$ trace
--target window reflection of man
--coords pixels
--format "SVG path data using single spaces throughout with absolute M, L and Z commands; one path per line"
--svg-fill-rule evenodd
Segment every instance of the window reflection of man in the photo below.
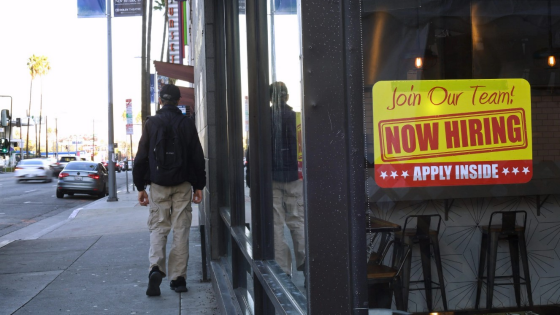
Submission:
M 297 271 L 304 271 L 305 251 L 304 226 L 303 185 L 298 173 L 296 114 L 287 103 L 289 96 L 286 85 L 282 82 L 274 82 L 270 88 L 272 140 L 272 176 L 274 227 L 274 237 L 275 259 L 286 274 L 292 276 L 292 255 L 284 236 L 284 224 L 289 228 L 292 237 Z

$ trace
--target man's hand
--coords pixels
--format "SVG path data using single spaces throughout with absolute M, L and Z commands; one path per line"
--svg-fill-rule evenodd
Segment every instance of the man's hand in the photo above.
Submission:
M 202 200 L 202 195 L 203 197 L 202 190 L 195 190 L 193 196 L 192 202 L 196 204 L 199 204 Z
M 138 200 L 140 205 L 142 206 L 146 206 L 149 204 L 149 200 L 147 192 L 144 190 L 138 192 Z

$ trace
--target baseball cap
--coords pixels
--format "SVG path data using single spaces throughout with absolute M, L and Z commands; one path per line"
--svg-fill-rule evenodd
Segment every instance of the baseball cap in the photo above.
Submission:
M 181 94 L 179 88 L 176 86 L 172 84 L 166 84 L 161 88 L 160 93 L 160 98 L 167 100 L 172 100 L 170 101 L 178 100 L 181 98 Z

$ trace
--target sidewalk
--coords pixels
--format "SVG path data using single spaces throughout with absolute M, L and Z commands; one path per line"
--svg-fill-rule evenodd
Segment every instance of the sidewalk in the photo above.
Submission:
M 148 266 L 149 233 L 146 224 L 148 213 L 147 207 L 140 207 L 136 200 L 137 194 L 134 190 L 127 194 L 124 186 L 118 194 L 119 202 L 107 202 L 105 197 L 82 208 L 69 210 L 7 235 L 0 237 L 0 315 L 9 314 L 176 314 L 220 314 L 211 282 L 202 282 L 201 248 L 197 206 L 193 206 L 193 223 L 191 228 L 189 250 L 190 254 L 187 275 L 187 285 L 189 292 L 179 294 L 169 289 L 169 279 L 164 278 L 161 286 L 162 296 L 149 298 L 145 294 L 148 282 Z M 169 241 L 167 249 L 171 247 Z

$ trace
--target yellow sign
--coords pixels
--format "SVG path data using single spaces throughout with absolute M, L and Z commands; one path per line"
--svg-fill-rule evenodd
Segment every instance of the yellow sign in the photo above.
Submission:
M 382 188 L 454 185 L 471 185 L 527 182 L 532 178 L 531 109 L 530 84 L 522 79 L 492 79 L 487 80 L 395 81 L 380 81 L 373 86 L 374 148 L 376 181 Z

